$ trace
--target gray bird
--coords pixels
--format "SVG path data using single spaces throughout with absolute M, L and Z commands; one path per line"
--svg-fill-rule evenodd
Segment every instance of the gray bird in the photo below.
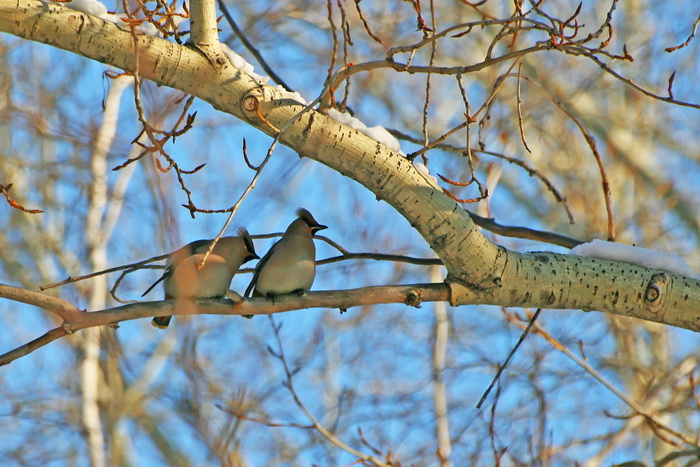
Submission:
M 298 218 L 291 223 L 281 239 L 275 243 L 267 253 L 258 263 L 255 269 L 253 277 L 245 292 L 245 297 L 250 297 L 251 293 L 257 296 L 265 296 L 274 300 L 275 296 L 294 292 L 303 293 L 309 290 L 313 283 L 315 275 L 315 246 L 312 237 L 319 231 L 327 228 L 327 226 L 319 224 L 307 210 L 299 208 L 296 213 Z
M 232 279 L 242 265 L 250 260 L 259 258 L 255 251 L 252 240 L 246 229 L 240 227 L 238 237 L 224 237 L 219 240 L 208 257 L 203 267 L 200 268 L 203 258 L 214 240 L 197 240 L 186 245 L 170 255 L 168 261 L 168 265 L 162 277 L 151 286 L 142 296 L 147 294 L 151 290 L 160 282 L 164 281 L 165 299 L 189 299 L 222 297 L 227 294 Z M 156 327 L 163 329 L 167 328 L 172 316 L 154 317 L 151 323 Z

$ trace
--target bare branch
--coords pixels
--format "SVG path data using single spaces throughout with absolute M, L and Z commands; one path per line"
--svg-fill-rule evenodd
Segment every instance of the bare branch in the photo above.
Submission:
M 14 184 L 10 183 L 6 185 L 0 185 L 0 192 L 7 200 L 9 205 L 13 208 L 20 210 L 20 211 L 32 214 L 42 213 L 45 211 L 38 209 L 29 209 L 24 207 L 15 200 L 10 197 L 9 191 Z
M 336 446 L 363 461 L 372 463 L 377 466 L 386 466 L 388 464 L 372 456 L 366 455 L 349 446 L 342 441 L 325 428 L 314 416 L 301 400 L 295 389 L 293 378 L 294 372 L 290 369 L 286 359 L 279 331 L 280 326 L 276 325 L 272 316 L 269 316 L 271 326 L 277 342 L 277 350 L 270 353 L 279 360 L 283 367 L 286 379 L 286 386 L 296 404 L 309 420 L 315 429 L 329 441 Z
M 282 86 L 289 91 L 293 91 L 293 89 L 288 85 L 283 80 L 271 67 L 267 62 L 262 55 L 247 37 L 235 21 L 233 17 L 230 13 L 226 4 L 223 0 L 217 0 L 220 9 L 236 36 L 240 39 L 245 48 L 252 54 L 264 70 L 270 77 L 273 81 Z
M 69 303 L 59 298 L 44 293 L 31 291 L 31 290 L 0 284 L 0 298 L 3 298 L 36 306 L 56 314 L 62 319 L 67 322 L 72 322 L 80 319 L 85 313 Z
M 677 46 L 671 47 L 666 48 L 665 51 L 669 53 L 673 52 L 682 48 L 686 47 L 695 36 L 699 25 L 700 25 L 700 14 L 693 25 L 692 33 L 689 36 L 686 41 L 681 44 Z
M 224 59 L 221 52 L 218 34 L 218 29 L 216 17 L 216 9 L 214 0 L 191 0 L 190 5 L 190 18 L 191 30 L 190 34 L 192 42 L 204 53 L 209 57 L 213 64 L 217 57 Z

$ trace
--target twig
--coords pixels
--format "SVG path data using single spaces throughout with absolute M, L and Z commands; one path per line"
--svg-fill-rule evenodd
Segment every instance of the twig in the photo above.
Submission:
M 527 336 L 530 330 L 534 324 L 542 309 L 538 308 L 531 318 L 528 324 L 522 333 L 517 343 L 512 349 L 503 364 L 499 366 L 499 368 L 491 383 L 482 396 L 475 408 L 480 409 L 483 403 L 496 383 L 499 381 L 501 375 L 507 366 L 510 360 Z
M 523 120 L 521 104 L 522 104 L 521 91 L 521 83 L 522 63 L 520 63 L 518 67 L 518 73 L 516 93 L 517 105 L 518 121 L 521 139 L 525 148 L 529 152 L 527 153 L 532 153 L 528 145 L 525 137 Z
M 33 214 L 43 213 L 45 211 L 38 209 L 29 209 L 24 207 L 19 203 L 15 200 L 10 197 L 9 191 L 14 184 L 10 183 L 6 185 L 0 185 L 0 193 L 5 196 L 10 206 L 23 212 Z
M 296 371 L 291 371 L 287 362 L 279 331 L 280 326 L 276 325 L 273 317 L 269 315 L 269 319 L 277 344 L 278 350 L 274 351 L 268 346 L 268 349 L 272 356 L 278 359 L 282 364 L 285 374 L 286 380 L 285 385 L 297 405 L 311 422 L 315 429 L 329 441 L 336 446 L 364 461 L 368 461 L 377 466 L 385 466 L 388 464 L 372 456 L 364 454 L 347 445 L 326 429 L 313 415 L 300 399 L 294 387 L 293 376 Z
M 354 4 L 357 11 L 358 15 L 364 26 L 365 30 L 370 37 L 374 40 L 381 45 L 384 45 L 384 43 L 381 38 L 380 38 L 372 32 L 366 19 L 364 16 L 360 7 L 360 0 L 354 0 Z
M 666 48 L 665 51 L 669 53 L 673 52 L 682 48 L 686 47 L 695 36 L 699 25 L 700 25 L 700 15 L 699 15 L 693 26 L 692 32 L 685 42 L 677 46 L 671 47 Z
M 238 25 L 230 13 L 226 4 L 223 0 L 217 0 L 220 9 L 236 36 L 240 39 L 245 48 L 252 54 L 267 74 L 273 81 L 282 86 L 288 91 L 292 92 L 294 90 L 278 75 L 277 75 L 254 45 L 248 39 L 241 28 Z

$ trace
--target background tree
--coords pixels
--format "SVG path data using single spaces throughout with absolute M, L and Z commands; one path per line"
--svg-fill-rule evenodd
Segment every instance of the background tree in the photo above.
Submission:
M 162 3 L 135 4 L 115 16 L 86 2 L 72 6 L 90 10 L 90 16 L 59 5 L 0 0 L 0 31 L 54 45 L 131 72 L 123 77 L 92 61 L 4 35 L 2 39 L 2 182 L 8 220 L 0 250 L 4 282 L 34 290 L 67 277 L 141 260 L 167 252 L 192 239 L 215 236 L 228 216 L 196 212 L 232 207 L 256 173 L 255 187 L 233 219 L 258 234 L 281 230 L 301 204 L 330 227 L 328 236 L 348 250 L 429 258 L 431 246 L 447 266 L 451 284 L 419 288 L 424 300 L 452 298 L 453 302 L 595 309 L 625 313 L 692 329 L 697 310 L 696 282 L 622 263 L 514 253 L 535 249 L 563 252 L 575 242 L 605 237 L 677 254 L 697 268 L 698 220 L 694 185 L 698 164 L 695 16 L 693 2 L 664 5 L 620 2 L 499 4 L 380 2 L 316 3 L 228 5 L 242 33 L 222 21 L 220 38 L 253 61 L 241 42 L 253 43 L 277 77 L 310 100 L 319 95 L 321 108 L 287 124 L 303 108 L 278 89 L 257 93 L 255 80 L 234 69 L 216 42 L 213 3 L 193 2 L 191 23 L 181 22 L 189 10 Z M 249 321 L 227 316 L 179 317 L 169 334 L 150 329 L 146 319 L 78 332 L 18 360 L 2 371 L 8 435 L 0 446 L 6 460 L 26 464 L 64 460 L 95 465 L 139 463 L 260 465 L 324 463 L 479 464 L 613 463 L 637 458 L 648 462 L 672 454 L 696 457 L 695 337 L 686 330 L 610 314 L 545 312 L 483 408 L 474 407 L 526 324 L 529 310 L 481 306 L 448 309 L 443 301 L 416 310 L 400 304 L 352 308 L 346 313 L 307 311 Z M 397 262 L 343 261 L 320 267 L 315 290 L 443 281 L 441 267 Z M 53 315 L 3 301 L 3 340 L 7 351 L 54 327 L 65 332 Z M 529 233 L 529 239 L 512 238 L 513 229 L 485 235 L 509 250 L 494 247 L 474 229 L 469 217 L 410 161 L 425 163 L 455 199 L 481 198 L 466 208 L 502 223 L 564 234 L 575 241 Z M 46 291 L 93 312 L 115 304 L 108 292 L 118 277 L 102 275 Z M 328 107 L 349 108 L 368 125 L 382 124 L 400 139 L 405 158 L 322 116 Z M 569 265 L 581 279 L 552 300 L 536 291 L 554 289 L 550 270 Z M 119 282 L 118 297 L 136 300 L 156 274 L 140 271 Z M 288 301 L 288 309 L 310 303 L 342 303 L 336 293 Z M 151 316 L 168 303 L 128 308 L 118 319 Z M 63 309 L 63 317 L 114 322 L 116 314 L 78 315 Z M 659 291 L 663 312 L 647 307 L 645 291 Z M 236 120 L 180 93 L 187 91 L 244 120 Z M 611 294 L 620 288 L 635 300 L 621 310 Z M 205 312 L 242 313 L 222 303 L 201 304 Z M 274 145 L 252 126 L 277 136 L 294 151 Z M 259 313 L 276 311 L 269 303 L 244 304 Z M 319 244 L 319 257 L 337 256 L 336 249 Z M 255 166 L 270 156 L 263 170 L 251 172 L 242 154 Z M 240 276 L 231 288 L 241 291 L 249 276 Z M 505 271 L 515 263 L 524 265 L 517 275 Z M 672 303 L 688 289 L 685 306 Z M 268 106 L 270 98 L 286 98 L 282 105 Z M 398 301 L 384 288 L 376 296 Z M 150 39 L 143 29 L 167 39 Z

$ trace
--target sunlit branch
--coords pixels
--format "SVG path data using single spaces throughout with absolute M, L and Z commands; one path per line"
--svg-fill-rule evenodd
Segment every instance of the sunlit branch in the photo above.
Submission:
M 235 302 L 225 299 L 212 299 L 192 301 L 184 300 L 180 302 L 172 300 L 153 302 L 144 302 L 92 312 L 81 312 L 77 309 L 71 314 L 62 309 L 60 316 L 64 318 L 63 326 L 56 328 L 65 330 L 64 335 L 88 328 L 103 326 L 117 326 L 119 322 L 158 316 L 206 314 L 241 315 L 254 315 L 273 314 L 300 309 L 317 308 L 339 309 L 342 313 L 353 307 L 389 303 L 403 303 L 408 306 L 419 307 L 423 302 L 448 301 L 450 297 L 450 289 L 445 283 L 369 287 L 348 290 L 309 292 L 302 296 L 291 294 L 276 297 L 274 302 L 261 298 L 257 298 Z M 42 293 L 30 291 L 0 284 L 0 297 L 35 305 L 53 311 L 64 301 Z M 31 346 L 30 350 L 23 350 L 21 354 L 16 350 L 0 356 L 0 365 L 6 364 L 56 339 L 55 333 L 60 332 L 55 330 L 50 333 L 52 339 L 44 341 L 39 340 L 21 347 Z

